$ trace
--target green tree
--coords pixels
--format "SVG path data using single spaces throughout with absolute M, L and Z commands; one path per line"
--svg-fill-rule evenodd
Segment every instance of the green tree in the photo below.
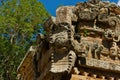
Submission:
M 0 80 L 15 80 L 16 78 L 16 70 L 28 48 L 28 47 L 34 43 L 34 40 L 32 39 L 33 35 L 34 35 L 38 33 L 40 28 L 41 28 L 43 23 L 49 16 L 48 12 L 45 9 L 42 3 L 41 3 L 36 0 L 8 0 L 4 2 L 3 2 L 0 7 Z M 0 0 L 2 1 L 4 0 Z

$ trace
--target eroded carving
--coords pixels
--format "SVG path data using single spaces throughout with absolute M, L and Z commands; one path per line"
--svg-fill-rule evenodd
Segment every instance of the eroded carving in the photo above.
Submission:
M 56 11 L 56 17 L 51 17 L 45 22 L 44 26 L 46 33 L 45 35 L 39 34 L 38 36 L 37 45 L 38 43 L 36 57 L 35 62 L 37 65 L 36 64 L 35 68 L 39 68 L 37 67 L 39 64 L 40 69 L 34 69 L 39 71 L 36 72 L 39 73 L 40 78 L 38 79 L 43 80 L 61 80 L 59 79 L 66 80 L 61 78 L 63 77 L 65 78 L 68 77 L 64 75 L 68 75 L 75 74 L 79 75 L 81 73 L 80 69 L 85 68 L 89 68 L 92 70 L 88 72 L 92 74 L 90 75 L 96 79 L 97 73 L 95 73 L 96 71 L 105 70 L 108 74 L 109 75 L 100 73 L 103 80 L 104 76 L 108 76 L 116 78 L 120 78 L 118 75 L 120 71 L 120 20 L 120 8 L 117 6 L 111 3 L 107 2 L 103 2 L 99 0 L 90 0 L 87 2 L 81 2 L 79 3 L 75 6 L 65 6 L 59 7 Z M 115 71 L 119 72 L 114 74 L 118 74 L 117 75 L 111 76 L 110 76 L 114 71 Z M 84 72 L 84 69 L 82 74 L 85 76 L 88 76 L 87 72 Z M 95 72 L 93 68 L 97 69 L 96 70 Z M 50 75 L 51 77 L 45 78 Z M 107 72 L 110 71 L 112 72 Z
M 119 26 L 120 22 L 120 18 L 118 17 L 118 13 L 113 8 L 113 6 L 116 7 L 115 5 L 111 4 L 108 2 L 102 2 L 99 0 L 93 0 L 83 3 L 79 3 L 75 6 L 73 6 L 59 7 L 56 12 L 57 12 L 56 20 L 53 21 L 55 21 L 51 29 L 50 27 L 48 33 L 52 33 L 50 34 L 51 35 L 47 34 L 48 41 L 53 49 L 54 51 L 51 58 L 52 59 L 52 63 L 50 71 L 54 73 L 64 72 L 68 72 L 69 73 L 74 65 L 76 60 L 76 55 L 77 57 L 77 58 L 82 57 L 87 58 L 86 61 L 88 63 L 83 63 L 87 66 L 92 66 L 105 69 L 110 69 L 114 71 L 116 69 L 114 69 L 110 67 L 114 65 L 117 66 L 116 64 L 119 63 L 120 53 L 119 45 L 120 39 L 120 35 L 119 30 L 120 30 Z M 82 65 L 80 60 L 80 63 L 77 63 L 81 65 Z M 115 61 L 118 63 L 114 64 L 114 62 Z M 69 54 L 72 53 L 74 54 L 74 55 Z M 61 64 L 61 61 L 65 61 L 63 62 Z M 68 65 L 71 64 L 72 64 L 72 66 Z M 118 7 L 115 9 L 119 9 Z M 69 64 L 65 63 L 68 62 Z M 70 55 L 72 56 L 70 57 L 69 55 Z M 58 68 L 62 67 L 61 68 L 61 69 Z M 120 71 L 120 70 L 116 70 L 119 71 Z M 60 56 L 61 54 L 61 58 Z M 65 67 L 66 65 L 66 69 Z

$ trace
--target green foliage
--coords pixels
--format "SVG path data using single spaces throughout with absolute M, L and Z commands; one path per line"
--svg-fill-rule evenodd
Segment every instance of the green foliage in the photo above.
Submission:
M 31 39 L 34 34 L 38 33 L 39 28 L 43 27 L 37 24 L 43 24 L 44 20 L 46 20 L 47 19 L 49 15 L 42 4 L 36 0 L 7 0 L 7 1 L 2 3 L 0 7 L 0 80 L 15 80 L 16 78 L 16 70 L 28 48 L 28 47 L 34 43 L 35 42 Z
M 83 36 L 85 36 L 85 37 L 89 35 L 89 34 L 88 30 L 84 30 L 84 32 Z

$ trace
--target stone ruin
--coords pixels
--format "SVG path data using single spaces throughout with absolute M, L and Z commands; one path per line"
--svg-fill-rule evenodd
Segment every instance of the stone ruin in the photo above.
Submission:
M 107 2 L 103 2 L 99 0 L 90 0 L 86 2 L 81 2 L 77 4 L 74 6 L 63 6 L 59 7 L 56 11 L 56 17 L 51 17 L 45 22 L 44 26 L 46 33 L 45 35 L 41 34 L 38 34 L 37 39 L 37 46 L 32 46 L 21 63 L 18 69 L 18 76 L 19 80 L 120 80 L 120 7 L 113 3 Z

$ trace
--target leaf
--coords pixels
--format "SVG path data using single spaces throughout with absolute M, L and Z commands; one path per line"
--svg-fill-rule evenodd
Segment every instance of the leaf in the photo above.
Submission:
M 0 7 L 0 60 L 1 58 L 0 65 L 0 80 L 9 80 L 8 77 L 10 77 L 14 80 L 16 79 L 16 70 L 22 59 L 25 54 L 25 53 L 29 47 L 30 46 L 35 43 L 35 40 L 32 40 L 32 36 L 38 33 L 40 26 L 37 25 L 39 24 L 43 24 L 44 20 L 49 17 L 49 14 L 44 7 L 42 3 L 41 3 L 36 0 L 6 0 L 8 1 L 4 1 Z M 4 72 L 8 72 L 10 76 L 5 76 L 5 74 L 8 75 Z M 12 44 L 11 42 L 11 38 L 13 42 Z M 44 31 L 43 32 L 44 34 Z

